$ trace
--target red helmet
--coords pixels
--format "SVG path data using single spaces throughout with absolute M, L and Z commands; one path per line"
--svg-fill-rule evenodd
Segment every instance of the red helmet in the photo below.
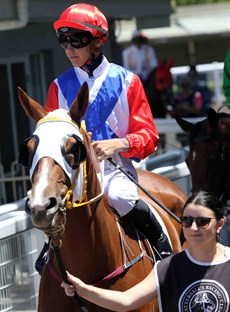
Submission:
M 101 37 L 102 43 L 106 41 L 108 37 L 108 24 L 106 19 L 103 13 L 95 6 L 90 4 L 82 3 L 78 3 L 67 8 L 61 15 L 59 19 L 54 23 L 54 27 L 57 32 L 63 28 L 63 32 L 68 31 L 68 28 L 82 30 L 90 32 L 93 37 Z

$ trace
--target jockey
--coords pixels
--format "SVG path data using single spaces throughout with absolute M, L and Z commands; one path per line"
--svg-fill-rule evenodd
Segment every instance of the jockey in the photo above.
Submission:
M 149 238 L 151 244 L 157 248 L 163 259 L 173 253 L 168 240 L 156 218 L 148 206 L 138 195 L 137 186 L 107 160 L 110 157 L 127 172 L 137 179 L 137 174 L 131 160 L 139 161 L 151 154 L 157 149 L 159 137 L 142 85 L 138 76 L 118 65 L 109 62 L 102 54 L 101 49 L 108 36 L 108 23 L 102 12 L 96 7 L 90 4 L 79 3 L 66 8 L 54 25 L 59 43 L 73 67 L 60 75 L 51 84 L 48 91 L 46 106 L 47 112 L 59 108 L 69 109 L 80 88 L 84 81 L 88 82 L 89 90 L 89 106 L 84 117 L 87 131 L 91 133 L 92 142 L 98 161 L 104 161 L 104 191 L 108 198 L 109 205 L 114 208 L 121 217 L 131 222 Z

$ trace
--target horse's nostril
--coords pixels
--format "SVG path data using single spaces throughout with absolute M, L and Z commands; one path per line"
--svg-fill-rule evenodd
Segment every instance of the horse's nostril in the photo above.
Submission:
M 29 215 L 31 215 L 31 208 L 29 204 L 29 198 L 27 198 L 25 205 L 25 212 Z
M 52 197 L 49 198 L 49 203 L 47 207 L 45 208 L 48 209 L 55 207 L 57 204 L 57 202 L 56 198 Z

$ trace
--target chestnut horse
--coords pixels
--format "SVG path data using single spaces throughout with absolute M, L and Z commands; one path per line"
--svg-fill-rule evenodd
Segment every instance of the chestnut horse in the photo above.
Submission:
M 216 112 L 213 108 L 209 108 L 208 117 L 194 124 L 182 118 L 176 118 L 177 122 L 183 130 L 189 134 L 189 141 L 190 147 L 186 162 L 192 178 L 192 193 L 201 189 L 214 192 L 218 197 L 222 199 L 225 203 L 230 200 L 230 123 L 230 114 L 219 110 Z
M 122 220 L 109 208 L 102 193 L 100 168 L 96 160 L 89 136 L 81 125 L 81 120 L 85 113 L 88 105 L 88 86 L 84 83 L 81 88 L 69 111 L 60 109 L 47 113 L 43 107 L 32 99 L 23 91 L 19 88 L 19 99 L 27 115 L 37 123 L 36 129 L 32 136 L 25 141 L 19 157 L 19 162 L 30 167 L 30 172 L 32 188 L 26 204 L 26 210 L 30 213 L 34 226 L 44 231 L 51 239 L 47 260 L 41 271 L 38 312 L 72 312 L 81 311 L 80 305 L 72 298 L 67 297 L 60 285 L 62 278 L 59 273 L 59 268 L 60 257 L 55 257 L 55 250 L 59 250 L 64 269 L 81 278 L 84 282 L 99 285 L 104 288 L 122 290 L 129 288 L 143 279 L 151 270 L 154 264 L 148 243 L 144 237 L 128 224 L 122 224 Z M 180 216 L 185 201 L 187 197 L 174 183 L 162 176 L 149 172 L 140 170 L 138 174 L 142 186 L 152 190 L 152 194 L 176 216 Z M 181 251 L 181 243 L 180 239 L 181 225 L 151 200 L 142 192 L 140 196 L 150 203 L 161 217 L 168 233 L 175 253 Z M 83 311 L 109 311 L 83 300 Z M 158 311 L 157 301 L 154 301 L 135 311 Z

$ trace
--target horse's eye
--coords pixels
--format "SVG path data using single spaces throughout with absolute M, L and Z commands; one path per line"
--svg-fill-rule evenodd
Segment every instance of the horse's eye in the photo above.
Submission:
M 80 139 L 75 135 L 68 135 L 63 138 L 61 146 L 61 150 L 62 154 L 66 161 L 72 169 L 76 169 L 79 164 L 85 160 L 86 156 L 86 151 L 84 145 Z
M 71 145 L 70 152 L 71 154 L 72 152 L 75 156 L 78 152 L 79 154 L 79 143 L 74 143 Z

